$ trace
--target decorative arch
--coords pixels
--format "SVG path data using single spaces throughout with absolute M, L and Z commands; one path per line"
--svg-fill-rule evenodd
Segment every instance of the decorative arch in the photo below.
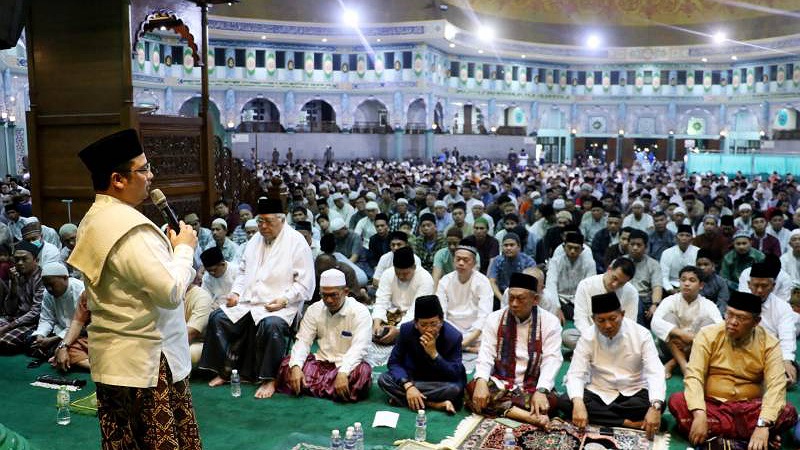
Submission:
M 312 99 L 303 104 L 300 110 L 302 122 L 298 124 L 297 131 L 316 132 L 338 132 L 339 128 L 336 124 L 336 112 L 332 105 L 328 102 L 322 99 Z
M 759 121 L 757 115 L 751 110 L 747 108 L 741 108 L 733 113 L 731 120 L 731 129 L 737 132 L 751 132 L 756 133 L 760 131 Z
M 435 133 L 440 134 L 444 133 L 444 110 L 441 102 L 437 102 L 434 108 L 433 115 L 433 122 L 436 126 L 434 130 Z
M 241 122 L 236 131 L 245 132 L 283 132 L 284 130 L 280 123 L 281 115 L 280 111 L 276 103 L 269 99 L 260 96 L 251 99 L 244 104 L 240 112 L 241 118 Z
M 556 130 L 563 130 L 567 128 L 566 115 L 558 106 L 553 105 L 549 108 L 544 108 L 543 111 L 541 121 L 541 129 Z
M 423 98 L 418 98 L 409 103 L 407 110 L 407 115 L 406 132 L 415 133 L 423 132 L 427 127 L 427 107 Z
M 391 131 L 389 112 L 385 104 L 379 100 L 374 98 L 370 98 L 361 102 L 356 108 L 354 114 L 354 119 L 353 132 L 358 133 L 367 133 L 372 134 L 376 133 L 383 134 Z
M 201 100 L 200 95 L 194 95 L 183 101 L 178 111 L 178 115 L 185 117 L 199 117 L 199 112 Z M 210 115 L 212 119 L 212 123 L 218 123 L 222 124 L 221 120 L 222 120 L 219 108 L 213 100 L 209 98 L 208 106 Z
M 195 66 L 199 66 L 200 60 L 197 43 L 195 42 L 195 38 L 184 21 L 174 11 L 167 9 L 159 9 L 152 12 L 146 16 L 145 20 L 140 23 L 135 36 L 134 42 L 132 42 L 132 52 L 135 54 L 139 42 L 145 34 L 155 29 L 159 29 L 163 26 L 174 31 L 184 39 L 191 50 Z

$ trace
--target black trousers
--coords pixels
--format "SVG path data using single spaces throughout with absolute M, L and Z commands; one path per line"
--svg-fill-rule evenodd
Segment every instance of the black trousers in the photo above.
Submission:
M 414 381 L 415 386 L 426 397 L 426 401 L 433 402 L 442 402 L 447 400 L 451 401 L 456 409 L 460 409 L 463 403 L 464 391 L 464 386 L 460 383 L 456 382 L 438 381 Z M 405 389 L 392 377 L 390 373 L 384 372 L 378 380 L 378 384 L 381 390 L 391 399 L 398 404 L 404 406 L 408 406 L 407 402 Z
M 583 400 L 587 410 L 589 423 L 596 425 L 605 426 L 621 427 L 626 419 L 632 421 L 639 421 L 643 420 L 650 406 L 649 393 L 644 388 L 632 396 L 625 396 L 621 394 L 610 404 L 606 405 L 600 397 L 585 388 Z M 567 420 L 572 418 L 573 404 L 567 394 L 562 394 L 558 399 L 558 407 L 565 415 Z
M 282 359 L 287 355 L 291 333 L 289 325 L 281 318 L 273 316 L 262 319 L 258 325 L 254 325 L 252 317 L 248 314 L 235 323 L 231 322 L 222 310 L 217 310 L 210 315 L 202 354 L 198 367 L 215 372 L 224 378 L 228 378 L 232 369 L 237 369 L 244 379 L 266 381 L 276 379 Z

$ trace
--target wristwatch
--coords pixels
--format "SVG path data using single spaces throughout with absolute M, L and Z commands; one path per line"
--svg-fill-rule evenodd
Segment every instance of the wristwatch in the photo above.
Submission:
M 767 428 L 771 428 L 774 424 L 774 422 L 770 421 L 764 419 L 759 417 L 757 421 L 756 426 L 758 428 L 766 427 Z
M 62 340 L 58 345 L 56 348 L 56 350 L 59 350 L 63 348 L 66 348 L 67 346 L 66 342 Z
M 664 402 L 660 400 L 655 400 L 651 402 L 651 406 L 659 411 L 661 411 L 663 410 Z
M 537 392 L 540 393 L 547 395 L 550 393 L 550 390 L 546 388 L 541 387 L 536 389 Z

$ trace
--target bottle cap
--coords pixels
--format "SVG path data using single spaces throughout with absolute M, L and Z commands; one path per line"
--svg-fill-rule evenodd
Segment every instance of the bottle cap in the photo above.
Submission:
M 338 437 L 340 433 L 338 429 L 333 429 L 335 430 L 331 430 L 333 431 L 331 432 L 333 436 Z
M 238 370 L 237 369 L 233 369 L 231 373 L 234 374 L 238 374 Z
M 421 409 L 419 411 L 418 409 L 418 414 L 423 415 L 425 414 L 425 410 Z
M 352 439 L 354 431 L 352 430 L 354 429 L 349 428 L 346 433 L 346 438 L 348 439 Z
M 349 432 L 354 431 L 354 427 L 353 426 L 349 426 L 348 428 L 347 426 L 347 432 Z
M 359 428 L 362 426 L 361 422 L 355 422 L 354 425 L 354 427 Z

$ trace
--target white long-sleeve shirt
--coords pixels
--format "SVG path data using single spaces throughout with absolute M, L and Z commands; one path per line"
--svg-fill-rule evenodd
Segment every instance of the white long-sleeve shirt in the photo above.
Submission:
M 372 313 L 373 319 L 378 319 L 387 322 L 387 312 L 406 311 L 401 321 L 403 323 L 413 320 L 413 308 L 416 297 L 433 294 L 433 278 L 422 266 L 416 266 L 414 274 L 409 282 L 403 282 L 397 279 L 393 269 L 387 270 L 382 275 L 376 292 L 375 303 Z
M 782 269 L 790 278 L 794 282 L 800 282 L 800 258 L 796 257 L 791 249 L 789 251 L 785 252 L 780 258 L 781 265 Z
M 760 325 L 780 341 L 780 347 L 785 361 L 795 361 L 796 345 L 795 325 L 793 311 L 787 301 L 779 298 L 772 292 L 762 304 L 761 319 Z
M 364 359 L 371 341 L 372 325 L 370 314 L 368 308 L 351 297 L 347 297 L 342 307 L 332 315 L 322 301 L 316 302 L 309 307 L 304 315 L 297 335 L 297 339 L 292 349 L 288 367 L 298 366 L 302 368 L 314 341 L 318 341 L 318 351 L 314 354 L 317 360 L 334 363 L 337 367 L 339 372 L 348 374 Z
M 781 246 L 781 250 L 782 254 L 791 251 L 791 247 L 789 245 L 789 241 L 791 236 L 791 232 L 783 226 L 777 233 L 772 226 L 768 226 L 766 232 L 766 233 L 771 235 L 777 238 Z
M 75 312 L 81 294 L 84 290 L 84 283 L 74 278 L 68 278 L 68 286 L 65 292 L 59 297 L 55 297 L 46 290 L 43 297 L 39 322 L 37 328 L 32 334 L 36 336 L 48 337 L 51 333 L 63 339 L 68 330 Z
M 555 379 L 563 361 L 561 350 L 561 334 L 562 328 L 557 317 L 547 311 L 537 307 L 538 325 L 541 331 L 542 343 L 539 378 L 536 385 L 537 388 L 554 389 Z M 474 377 L 489 381 L 493 371 L 495 359 L 499 350 L 497 346 L 497 334 L 503 314 L 507 307 L 493 312 L 487 317 L 484 327 Z M 532 322 L 532 315 L 524 322 L 517 321 L 517 340 L 515 348 L 516 361 L 514 385 L 521 387 L 523 385 L 525 372 L 529 359 L 527 338 Z
M 596 275 L 596 265 L 591 250 L 584 248 L 581 254 L 575 262 L 571 262 L 563 250 L 557 256 L 555 251 L 554 256 L 548 263 L 548 275 L 546 278 L 543 294 L 543 307 L 549 311 L 553 312 L 560 309 L 560 296 L 572 300 L 576 292 L 578 284 L 583 280 L 592 276 Z M 559 250 L 564 246 L 558 246 Z
M 231 263 L 227 263 L 226 270 L 222 276 L 218 278 L 212 276 L 207 271 L 203 274 L 201 287 L 210 293 L 210 294 L 214 300 L 215 305 L 222 304 L 221 300 L 231 293 L 231 292 L 237 271 L 237 266 Z
M 662 285 L 665 290 L 672 290 L 680 285 L 679 277 L 679 273 L 682 268 L 688 265 L 696 265 L 697 254 L 699 247 L 690 244 L 687 248 L 685 252 L 681 251 L 678 245 L 674 245 L 663 252 L 660 261 L 663 278 L 663 283 Z
M 638 229 L 647 233 L 651 232 L 654 228 L 654 222 L 651 214 L 643 213 L 640 219 L 636 219 L 633 213 L 626 216 L 623 220 L 622 224 L 622 228 L 629 227 L 633 228 Z
M 616 335 L 611 340 L 601 334 L 594 325 L 587 333 L 582 334 L 578 342 L 569 368 L 564 380 L 569 398 L 583 398 L 585 388 L 597 395 L 607 404 L 611 403 L 620 395 L 631 396 L 643 389 L 647 389 L 650 401 L 665 401 L 666 385 L 664 377 L 664 367 L 659 359 L 655 344 L 649 331 L 632 320 L 626 317 Z
M 662 342 L 667 340 L 671 331 L 675 328 L 688 328 L 695 334 L 702 326 L 723 322 L 718 308 L 715 303 L 700 295 L 690 303 L 686 301 L 681 293 L 676 293 L 665 298 L 661 301 L 653 315 L 651 322 L 651 330 Z
M 256 324 L 265 317 L 276 316 L 281 318 L 291 325 L 296 315 L 300 304 L 312 297 L 316 285 L 313 261 L 310 248 L 302 235 L 284 223 L 283 228 L 275 239 L 268 246 L 262 235 L 257 234 L 247 242 L 231 292 L 240 295 L 240 304 L 247 305 Z M 288 302 L 285 308 L 270 312 L 265 309 L 264 305 L 278 298 L 285 298 Z
M 492 313 L 493 309 L 494 294 L 489 281 L 487 277 L 478 271 L 473 271 L 467 283 L 461 283 L 456 270 L 443 276 L 439 282 L 436 294 L 442 306 L 444 318 L 463 334 L 467 334 L 477 330 L 482 330 L 487 316 Z
M 598 274 L 583 280 L 579 283 L 573 300 L 574 306 L 574 323 L 576 328 L 582 335 L 587 332 L 593 326 L 591 300 L 591 296 L 607 293 L 603 280 L 604 274 Z M 630 283 L 627 283 L 615 291 L 619 299 L 622 309 L 625 313 L 625 317 L 635 319 L 638 314 L 638 305 L 639 301 L 638 292 Z

